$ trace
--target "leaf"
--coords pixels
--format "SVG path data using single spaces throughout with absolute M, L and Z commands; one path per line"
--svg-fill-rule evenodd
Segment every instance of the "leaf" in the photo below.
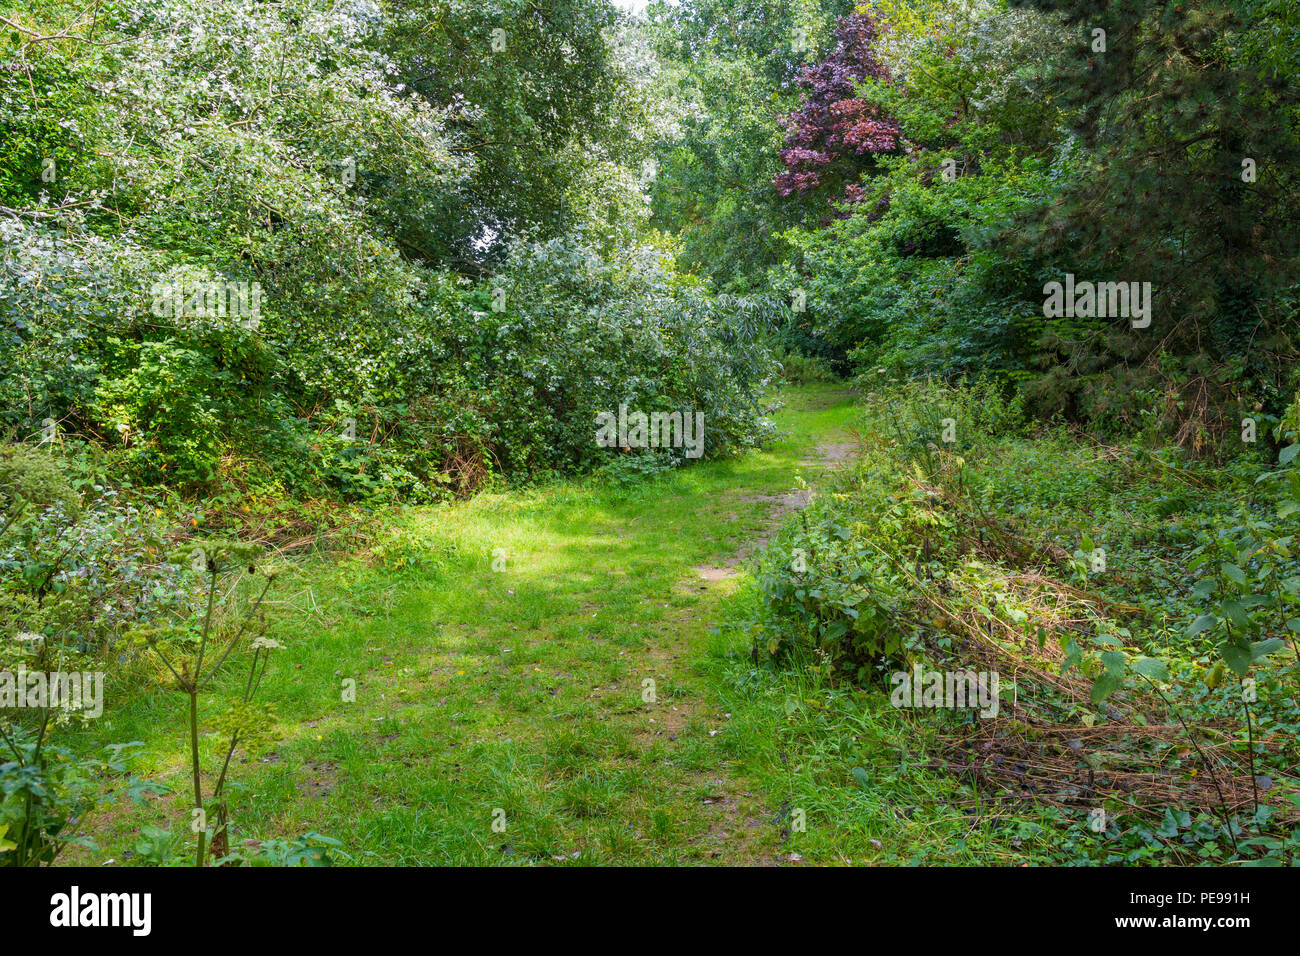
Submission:
M 1185 636 L 1193 636 L 1217 625 L 1220 619 L 1216 616 L 1212 614 L 1206 614 L 1200 616 L 1194 620 L 1185 633 Z
M 1300 452 L 1300 444 L 1291 444 L 1280 451 L 1278 459 L 1279 464 L 1285 465 L 1290 463 Z
M 152 795 L 164 795 L 173 792 L 171 787 L 161 782 L 145 779 L 132 774 L 128 776 L 127 785 L 127 791 L 131 800 L 136 804 L 144 803 L 147 796 Z
M 1127 660 L 1125 653 L 1119 650 L 1104 652 L 1099 656 L 1105 668 L 1107 673 L 1112 675 L 1122 677 L 1124 673 Z
M 1179 830 L 1179 822 L 1172 810 L 1167 808 L 1159 831 L 1161 835 L 1167 838 L 1174 838 L 1178 836 Z
M 1121 687 L 1123 683 L 1122 677 L 1108 671 L 1100 676 L 1093 684 L 1090 697 L 1093 704 L 1098 704 Z
M 1235 643 L 1226 642 L 1219 647 L 1220 655 L 1231 671 L 1240 677 L 1244 677 L 1248 674 L 1252 660 L 1250 649 Z
M 1268 639 L 1256 642 L 1252 645 L 1250 654 L 1252 661 L 1257 660 L 1285 647 L 1285 642 L 1279 638 L 1270 638 Z
M 865 769 L 861 767 L 854 767 L 852 770 L 852 775 L 860 787 L 865 790 L 869 789 L 870 779 L 869 775 Z
M 1242 569 L 1237 565 L 1225 562 L 1220 562 L 1220 569 L 1224 574 L 1239 585 L 1245 585 L 1246 581 L 1245 575 Z
M 1233 600 L 1223 601 L 1220 609 L 1224 616 L 1231 621 L 1233 625 L 1242 630 L 1249 630 L 1251 626 L 1251 621 L 1244 607 L 1240 602 Z
M 1144 657 L 1136 661 L 1133 666 L 1134 671 L 1143 676 L 1153 680 L 1167 681 L 1169 677 L 1168 667 L 1164 661 L 1156 658 Z

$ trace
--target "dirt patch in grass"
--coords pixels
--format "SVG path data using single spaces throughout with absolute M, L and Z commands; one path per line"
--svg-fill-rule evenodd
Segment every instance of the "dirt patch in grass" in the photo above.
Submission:
M 315 797 L 323 796 L 333 792 L 337 786 L 337 764 L 326 761 L 315 761 L 309 760 L 304 765 L 306 779 L 297 784 L 297 789 L 306 796 Z
M 817 446 L 814 453 L 817 458 L 801 460 L 800 464 L 828 464 L 837 467 L 856 458 L 859 451 L 858 443 L 825 443 Z
M 740 547 L 734 554 L 724 559 L 721 566 L 698 566 L 694 569 L 701 579 L 710 583 L 724 581 L 738 574 L 738 567 L 754 554 L 766 547 L 772 533 L 791 514 L 806 507 L 813 493 L 808 489 L 795 489 L 783 494 L 750 494 L 734 496 L 728 501 L 743 504 L 766 503 L 770 505 L 765 516 L 762 530 L 753 538 Z M 857 458 L 860 448 L 857 442 L 829 442 L 818 444 L 813 451 L 813 457 L 800 461 L 805 465 L 823 465 L 830 469 L 842 467 Z M 838 394 L 853 394 L 847 391 Z
M 695 568 L 701 579 L 711 583 L 725 580 L 734 576 L 739 573 L 734 566 L 720 567 L 709 567 L 708 566 Z

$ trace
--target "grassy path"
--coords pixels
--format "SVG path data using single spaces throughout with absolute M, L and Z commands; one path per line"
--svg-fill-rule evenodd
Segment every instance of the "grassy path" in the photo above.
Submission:
M 237 836 L 320 832 L 342 841 L 352 862 L 362 864 L 623 864 L 833 862 L 906 859 L 920 842 L 949 860 L 967 859 L 965 845 L 949 840 L 962 818 L 937 827 L 922 814 L 898 815 L 880 794 L 863 803 L 849 772 L 864 732 L 886 735 L 886 750 L 902 735 L 843 700 L 831 706 L 832 693 L 751 666 L 745 635 L 721 622 L 737 619 L 755 601 L 741 560 L 800 498 L 791 493 L 802 475 L 815 485 L 851 446 L 852 396 L 834 388 L 794 389 L 779 417 L 785 437 L 771 449 L 736 461 L 703 463 L 655 483 L 626 489 L 571 482 L 406 512 L 375 560 L 309 567 L 276 585 L 285 603 L 272 633 L 289 647 L 274 662 L 261 697 L 277 704 L 279 742 L 234 766 Z M 113 703 L 97 730 L 104 740 L 146 739 L 149 769 L 183 791 L 181 697 L 163 693 Z M 189 816 L 176 796 L 142 809 L 125 806 L 100 819 L 98 839 L 119 860 L 144 822 L 181 829 Z M 791 833 L 791 809 L 803 809 L 809 831 Z M 220 744 L 214 733 L 205 742 L 211 767 Z M 356 681 L 355 702 L 342 700 L 346 680 Z

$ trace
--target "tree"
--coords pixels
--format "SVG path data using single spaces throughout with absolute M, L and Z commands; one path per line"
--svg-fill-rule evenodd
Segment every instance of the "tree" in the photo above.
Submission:
M 602 164 L 638 166 L 639 156 L 627 156 L 627 147 L 640 141 L 633 128 L 644 104 L 640 92 L 621 67 L 615 42 L 619 11 L 603 0 L 435 0 L 391 0 L 387 7 L 381 48 L 398 66 L 397 78 L 414 96 L 445 109 L 458 154 L 474 159 L 475 170 L 467 186 L 467 201 L 449 204 L 438 221 L 425 224 L 424 247 L 435 257 L 451 255 L 464 265 L 503 251 L 507 239 L 532 226 L 544 238 L 559 235 L 584 217 L 584 197 L 575 196 L 572 186 Z
M 1095 320 L 1091 338 L 1062 343 L 1056 360 L 1092 353 L 1091 367 L 1153 363 L 1162 351 L 1184 356 L 1202 385 L 1235 378 L 1274 404 L 1285 399 L 1279 355 L 1291 349 L 1287 327 L 1293 314 L 1281 296 L 1296 283 L 1300 252 L 1300 208 L 1295 179 L 1297 89 L 1287 64 L 1295 62 L 1296 40 L 1285 5 L 1239 0 L 1015 0 L 1018 4 L 1060 14 L 1076 38 L 1059 50 L 1037 88 L 1041 96 L 1060 102 L 1071 114 L 1073 136 L 1085 155 L 1078 174 L 1065 182 L 1059 196 L 1016 221 L 1004 236 L 1009 253 L 1038 256 L 1054 269 L 1108 279 L 1151 282 L 1155 292 L 1153 321 L 1144 332 L 1114 318 Z M 1187 413 L 1204 418 L 1218 399 L 1202 399 Z
M 901 143 L 898 124 L 874 103 L 858 95 L 857 88 L 866 78 L 889 81 L 889 71 L 872 49 L 881 29 L 874 14 L 855 12 L 837 21 L 835 49 L 824 60 L 803 68 L 795 82 L 806 91 L 801 107 L 781 121 L 788 131 L 781 159 L 786 168 L 773 182 L 781 196 L 827 189 L 836 195 L 854 196 L 859 176 L 872 168 L 871 156 L 896 151 Z

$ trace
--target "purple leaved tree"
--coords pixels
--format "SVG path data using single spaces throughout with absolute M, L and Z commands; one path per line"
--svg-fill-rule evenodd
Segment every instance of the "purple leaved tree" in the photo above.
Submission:
M 799 109 L 780 120 L 787 131 L 786 146 L 779 155 L 786 169 L 772 181 L 781 196 L 826 189 L 834 200 L 860 200 L 862 191 L 856 184 L 861 173 L 869 168 L 872 155 L 891 152 L 900 147 L 898 124 L 874 105 L 856 95 L 856 86 L 869 76 L 887 82 L 890 78 L 887 67 L 876 57 L 872 46 L 882 28 L 877 18 L 865 13 L 854 13 L 836 20 L 836 49 L 823 61 L 805 66 L 795 81 L 807 91 Z

